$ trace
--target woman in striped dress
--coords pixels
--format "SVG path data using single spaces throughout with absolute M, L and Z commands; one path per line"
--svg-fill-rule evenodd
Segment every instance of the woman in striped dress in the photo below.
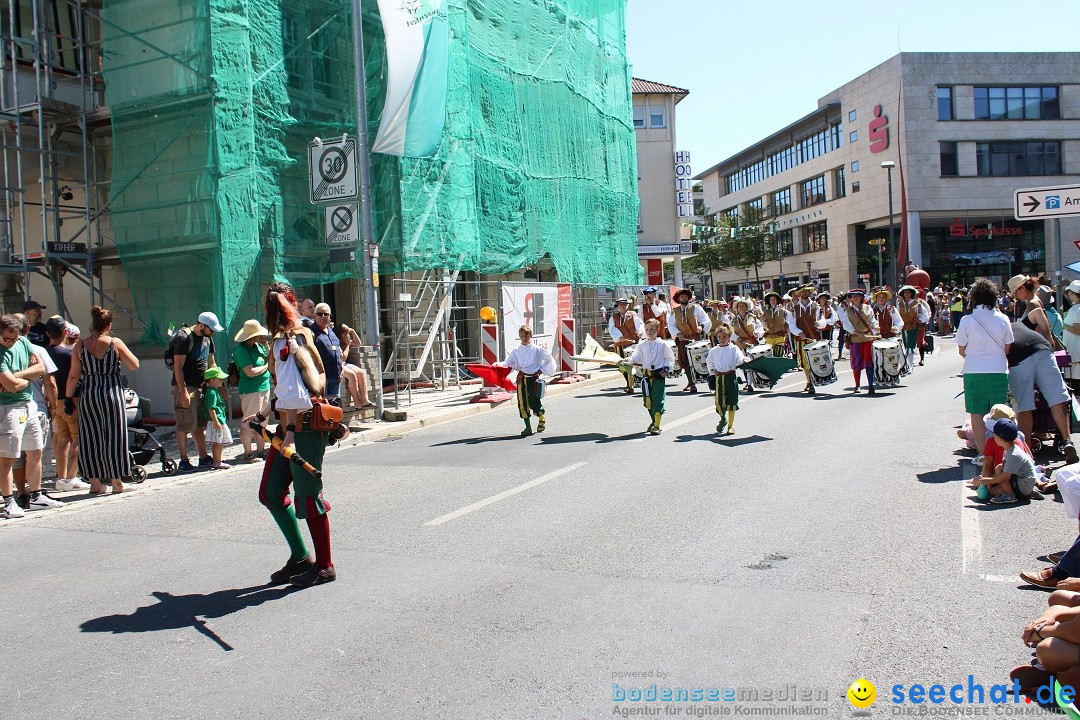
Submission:
M 103 481 L 110 480 L 115 494 L 124 491 L 122 479 L 131 475 L 131 461 L 127 446 L 127 435 L 123 378 L 121 374 L 121 364 L 130 370 L 138 370 L 139 362 L 121 339 L 111 337 L 112 313 L 108 310 L 94 305 L 92 311 L 92 337 L 81 340 L 74 350 L 67 388 L 67 397 L 72 399 L 81 377 L 83 381 L 78 406 L 79 443 L 78 448 L 79 468 L 91 484 L 90 495 L 101 495 L 107 493 Z

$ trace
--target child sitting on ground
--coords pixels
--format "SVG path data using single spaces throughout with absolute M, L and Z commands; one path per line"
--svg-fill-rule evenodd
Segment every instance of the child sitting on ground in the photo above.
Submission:
M 1006 504 L 1016 502 L 1020 499 L 1030 499 L 1035 492 L 1036 473 L 1034 461 L 1028 453 L 1016 442 L 1019 434 L 1016 423 L 1012 419 L 1004 418 L 996 421 L 992 429 L 994 440 L 1003 450 L 1003 462 L 995 467 L 993 476 L 979 476 L 973 480 L 973 487 L 986 486 L 991 496 L 990 502 L 996 504 Z

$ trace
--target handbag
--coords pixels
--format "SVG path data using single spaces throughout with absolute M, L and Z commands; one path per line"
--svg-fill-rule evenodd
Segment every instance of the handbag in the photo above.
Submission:
M 321 397 L 313 397 L 309 421 L 309 425 L 312 430 L 320 432 L 333 432 L 343 423 L 343 408 L 331 404 Z

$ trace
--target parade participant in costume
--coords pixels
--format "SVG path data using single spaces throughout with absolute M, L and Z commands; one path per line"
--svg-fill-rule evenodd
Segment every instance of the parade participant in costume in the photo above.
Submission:
M 715 334 L 722 323 L 722 311 L 720 307 L 721 300 L 714 300 L 709 302 L 709 309 L 707 315 L 711 326 L 711 330 L 708 334 L 708 338 L 712 347 L 716 344 Z
M 796 359 L 804 369 L 806 384 L 804 391 L 810 394 L 816 394 L 812 383 L 810 363 L 805 351 L 805 346 L 811 342 L 818 340 L 819 336 L 815 326 L 815 309 L 809 298 L 809 293 L 815 289 L 813 285 L 805 285 L 793 291 L 793 302 L 792 307 L 786 318 L 794 347 L 794 354 Z
M 638 342 L 643 332 L 643 323 L 637 314 L 628 310 L 628 299 L 619 297 L 616 302 L 616 310 L 611 313 L 608 325 L 608 332 L 613 341 L 612 350 L 620 355 L 624 355 L 625 348 Z M 633 371 L 619 368 L 627 382 L 625 391 L 628 395 L 633 392 Z
M 919 353 L 919 366 L 924 366 L 924 360 L 926 351 L 928 347 L 926 336 L 932 315 L 932 313 L 929 303 L 922 297 L 916 296 L 918 303 L 916 322 L 917 324 L 917 332 L 916 341 Z
M 705 312 L 696 304 L 692 303 L 693 292 L 683 287 L 674 294 L 673 299 L 677 304 L 668 316 L 668 331 L 675 339 L 680 366 L 686 370 L 688 383 L 684 391 L 692 393 L 697 392 L 691 360 L 686 350 L 687 346 L 708 334 L 712 326 Z
M 761 319 L 764 329 L 764 341 L 771 346 L 774 357 L 783 357 L 788 329 L 786 319 L 786 312 L 781 303 L 781 298 L 777 292 L 771 291 L 765 294 L 766 307 L 762 309 Z
M 822 292 L 816 298 L 817 303 L 815 309 L 815 326 L 818 331 L 821 338 L 831 344 L 834 330 L 839 321 L 835 310 L 832 304 L 829 293 Z
M 658 337 L 662 338 L 666 337 L 667 329 L 667 308 L 666 304 L 660 302 L 657 298 L 657 291 L 655 287 L 650 286 L 643 289 L 644 297 L 644 301 L 642 305 L 641 314 L 643 322 L 647 324 L 650 319 L 657 319 L 660 329 Z
M 720 319 L 721 324 L 731 324 L 734 317 L 731 307 L 727 301 L 722 299 L 719 301 Z
M 520 345 L 509 353 L 504 364 L 517 372 L 517 400 L 519 413 L 525 424 L 525 429 L 520 433 L 523 437 L 533 435 L 530 414 L 530 410 L 538 416 L 537 432 L 543 433 L 546 425 L 539 377 L 543 375 L 552 375 L 555 371 L 555 361 L 548 351 L 532 344 L 533 331 L 530 327 L 523 325 L 518 329 Z
M 728 434 L 734 433 L 734 423 L 735 413 L 738 409 L 738 383 L 735 374 L 736 368 L 749 361 L 740 348 L 731 342 L 733 329 L 727 325 L 721 325 L 716 334 L 719 343 L 709 351 L 706 361 L 709 372 L 715 376 L 714 404 L 719 420 L 716 429 L 717 433 L 724 433 L 726 424 Z
M 658 319 L 651 319 L 645 323 L 646 339 L 641 341 L 635 349 L 631 357 L 631 364 L 643 368 L 642 393 L 645 407 L 649 414 L 650 423 L 646 431 L 652 435 L 660 435 L 661 418 L 665 411 L 666 387 L 666 377 L 674 363 L 674 355 L 670 347 L 658 337 L 660 327 Z
M 750 312 L 751 304 L 747 298 L 735 298 L 734 305 L 734 316 L 731 325 L 734 332 L 733 340 L 735 345 L 744 352 L 759 343 L 759 337 L 763 332 L 761 324 Z M 754 388 L 748 371 L 744 371 L 747 393 L 754 393 Z M 714 332 L 714 336 L 719 333 L 719 326 Z
M 918 346 L 919 324 L 918 320 L 921 300 L 917 297 L 917 289 L 910 285 L 904 285 L 898 292 L 897 309 L 903 321 L 903 341 L 906 353 L 906 361 L 909 366 L 913 364 L 915 351 Z
M 881 338 L 890 339 L 900 334 L 903 325 L 903 321 L 895 306 L 890 303 L 892 292 L 883 286 L 874 290 L 872 295 L 873 303 L 871 307 L 878 325 Z
M 845 295 L 849 302 L 840 317 L 847 333 L 850 350 L 851 366 L 855 384 L 854 393 L 860 393 L 860 371 L 865 370 L 869 395 L 875 395 L 873 383 L 873 341 L 879 337 L 875 316 L 871 306 L 865 303 L 865 292 L 861 289 L 852 289 Z
M 269 510 L 290 547 L 291 555 L 285 566 L 271 575 L 271 584 L 289 583 L 303 587 L 335 581 L 336 574 L 331 555 L 328 513 L 330 505 L 322 496 L 322 481 L 302 466 L 288 461 L 275 446 L 268 450 L 259 491 L 260 502 Z M 302 326 L 294 292 L 286 283 L 276 283 L 268 289 L 265 301 L 266 325 L 275 338 L 269 358 L 270 370 L 279 384 L 301 384 L 308 397 L 320 395 L 325 387 L 325 373 L 310 330 Z M 316 469 L 320 469 L 327 444 L 331 442 L 330 433 L 311 429 L 311 410 L 296 413 L 292 433 L 297 452 Z M 314 560 L 308 553 L 297 522 L 298 518 L 307 521 L 315 551 Z M 278 426 L 279 436 L 287 430 L 287 423 L 283 421 Z M 246 424 L 253 419 L 266 420 L 257 415 L 244 418 Z M 291 343 L 299 346 L 295 352 L 288 348 Z M 290 497 L 290 486 L 295 494 L 295 503 Z

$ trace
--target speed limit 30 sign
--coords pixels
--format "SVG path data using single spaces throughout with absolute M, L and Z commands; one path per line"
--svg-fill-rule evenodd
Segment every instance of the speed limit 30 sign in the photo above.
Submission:
M 358 198 L 358 186 L 356 174 L 356 140 L 347 136 L 322 141 L 314 140 L 309 143 L 309 175 L 310 199 L 313 204 L 354 200 Z

